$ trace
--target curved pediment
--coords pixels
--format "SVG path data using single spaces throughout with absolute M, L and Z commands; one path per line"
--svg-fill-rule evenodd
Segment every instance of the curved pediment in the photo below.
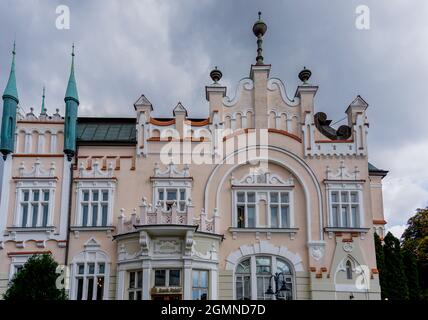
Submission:
M 244 78 L 239 81 L 235 94 L 234 98 L 232 99 L 227 96 L 223 98 L 223 104 L 228 107 L 231 107 L 237 104 L 237 103 L 240 99 L 244 90 L 248 90 L 249 91 L 253 90 L 254 86 L 253 80 L 249 78 Z
M 296 107 L 300 104 L 300 100 L 297 96 L 293 99 L 291 99 L 287 96 L 285 87 L 283 83 L 280 79 L 276 78 L 269 78 L 267 84 L 267 89 L 272 92 L 277 91 L 279 91 L 281 97 L 283 102 L 287 105 L 292 107 Z

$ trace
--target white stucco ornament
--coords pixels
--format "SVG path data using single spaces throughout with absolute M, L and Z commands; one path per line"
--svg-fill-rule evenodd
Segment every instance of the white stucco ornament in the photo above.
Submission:
M 343 249 L 344 251 L 349 253 L 353 251 L 354 246 L 353 243 L 349 242 L 348 242 L 343 245 Z
M 308 244 L 310 255 L 313 259 L 317 261 L 321 260 L 324 256 L 325 250 L 325 242 L 321 241 L 316 241 L 308 243 Z
M 311 253 L 312 258 L 313 258 L 317 261 L 319 261 L 324 255 L 324 248 L 322 247 L 318 247 L 319 246 L 315 247 L 311 247 L 310 253 Z

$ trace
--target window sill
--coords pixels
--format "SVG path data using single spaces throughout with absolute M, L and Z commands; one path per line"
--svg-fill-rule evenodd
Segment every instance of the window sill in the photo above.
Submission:
M 89 232 L 101 231 L 106 232 L 107 237 L 109 238 L 113 238 L 112 233 L 116 228 L 117 227 L 111 226 L 71 226 L 70 229 L 74 234 L 74 236 L 77 240 L 79 237 L 81 232 L 91 231 Z
M 366 233 L 371 229 L 369 228 L 363 228 L 345 227 L 326 227 L 324 228 L 326 232 L 361 232 Z
M 267 239 L 269 240 L 271 239 L 271 235 L 272 233 L 276 233 L 289 234 L 291 240 L 294 240 L 296 234 L 299 230 L 299 228 L 266 228 L 268 227 L 260 228 L 242 228 L 230 227 L 228 231 L 232 233 L 232 236 L 234 240 L 237 238 L 237 234 L 240 233 L 254 233 L 257 241 L 259 238 L 261 233 L 266 233 Z
M 116 229 L 116 227 L 114 226 L 71 226 L 70 229 L 70 231 L 110 231 L 108 230 L 112 231 Z
M 362 240 L 365 238 L 365 234 L 369 232 L 370 228 L 354 228 L 348 227 L 350 228 L 344 227 L 325 227 L 323 231 L 328 232 L 329 239 L 333 238 L 333 234 L 338 236 L 342 234 L 343 233 L 351 233 L 352 236 L 359 236 Z
M 46 227 L 8 227 L 7 230 L 11 232 L 38 232 L 42 233 L 47 232 L 51 232 L 55 231 L 55 227 L 53 226 L 48 226 Z

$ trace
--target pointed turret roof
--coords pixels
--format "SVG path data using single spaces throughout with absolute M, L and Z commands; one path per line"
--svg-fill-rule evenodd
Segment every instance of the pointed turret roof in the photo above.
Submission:
M 177 113 L 182 113 L 186 115 L 187 117 L 187 111 L 185 107 L 180 103 L 182 102 L 178 102 L 178 104 L 176 106 L 173 110 L 173 113 L 175 117 Z
M 14 98 L 17 102 L 19 102 L 17 89 L 16 85 L 15 64 L 16 47 L 14 41 L 12 55 L 13 55 L 10 73 L 7 85 L 3 94 L 3 98 L 6 97 L 10 97 Z
M 78 93 L 77 88 L 77 86 L 74 73 L 74 55 L 75 57 L 74 50 L 74 45 L 73 43 L 72 50 L 72 59 L 70 75 L 66 92 L 65 96 L 65 100 L 66 102 L 69 98 L 70 99 L 76 100 L 77 103 L 79 103 Z
M 142 94 L 134 104 L 135 109 L 136 108 L 142 106 L 147 106 L 151 107 L 151 110 L 153 110 L 153 107 L 150 101 L 146 98 L 144 94 Z

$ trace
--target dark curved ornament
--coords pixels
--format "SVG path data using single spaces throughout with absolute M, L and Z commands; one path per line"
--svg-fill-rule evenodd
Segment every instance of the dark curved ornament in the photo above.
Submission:
M 307 83 L 310 78 L 312 74 L 312 73 L 308 68 L 307 70 L 305 66 L 304 69 L 300 72 L 298 76 L 301 81 L 305 84 Z
M 327 119 L 327 115 L 323 112 L 319 112 L 315 114 L 314 119 L 315 125 L 318 130 L 324 135 L 330 139 L 333 140 L 346 140 L 351 137 L 352 133 L 351 127 L 344 125 L 340 126 L 337 130 L 331 127 L 330 125 L 332 121 Z
M 210 73 L 210 75 L 211 79 L 215 82 L 213 83 L 218 83 L 218 82 L 222 77 L 222 73 L 217 67 L 216 65 L 215 69 L 213 69 Z

